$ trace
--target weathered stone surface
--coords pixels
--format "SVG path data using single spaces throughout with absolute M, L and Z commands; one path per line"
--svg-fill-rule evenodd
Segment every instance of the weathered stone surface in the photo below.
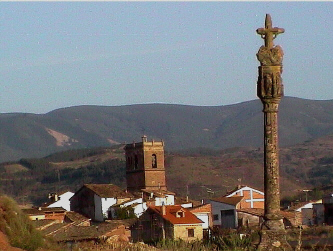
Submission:
M 283 95 L 283 87 L 281 75 L 282 71 L 283 49 L 279 46 L 274 47 L 273 40 L 277 35 L 284 32 L 284 29 L 273 27 L 270 15 L 267 13 L 265 21 L 265 28 L 257 29 L 257 33 L 265 40 L 265 46 L 261 46 L 256 56 L 260 62 L 257 86 L 257 94 L 263 103 L 264 121 L 264 175 L 265 207 L 264 221 L 261 233 L 261 239 L 258 248 L 259 251 L 268 250 L 292 250 L 286 239 L 286 233 L 280 212 L 280 198 L 279 175 L 279 159 L 278 136 L 278 111 L 279 103 Z
M 261 230 L 261 238 L 259 246 L 257 250 L 260 251 L 287 251 L 292 250 L 292 249 L 289 244 L 286 240 L 286 234 L 285 230 Z

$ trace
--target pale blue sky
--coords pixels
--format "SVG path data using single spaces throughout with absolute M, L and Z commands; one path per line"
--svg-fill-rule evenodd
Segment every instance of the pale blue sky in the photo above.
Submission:
M 59 108 L 78 105 L 119 105 L 145 103 L 165 103 L 210 106 L 231 104 L 256 99 L 257 68 L 259 64 L 256 58 L 256 54 L 263 41 L 256 33 L 256 29 L 264 26 L 265 14 L 270 12 L 274 25 L 285 29 L 285 33 L 277 37 L 275 44 L 281 45 L 285 53 L 284 60 L 283 82 L 285 87 L 285 95 L 311 99 L 333 99 L 333 2 L 5 2 L 0 2 L 0 90 L 1 112 L 22 112 L 43 113 Z

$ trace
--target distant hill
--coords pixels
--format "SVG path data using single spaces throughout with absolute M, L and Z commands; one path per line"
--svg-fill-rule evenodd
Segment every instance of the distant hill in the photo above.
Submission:
M 141 135 L 146 134 L 149 140 L 153 139 L 165 141 L 167 150 L 179 150 L 202 147 L 202 148 L 223 149 L 234 147 L 261 147 L 263 143 L 263 121 L 262 106 L 259 99 L 232 105 L 220 106 L 195 106 L 160 104 L 133 105 L 121 106 L 80 106 L 58 109 L 45 114 L 32 114 L 20 113 L 0 114 L 0 162 L 36 157 L 41 157 L 56 152 L 72 149 L 112 146 L 116 144 L 141 140 Z M 282 99 L 279 114 L 280 146 L 289 146 L 323 136 L 333 134 L 333 101 L 317 101 L 286 97 Z
M 46 201 L 49 192 L 63 192 L 69 190 L 75 192 L 85 183 L 112 183 L 125 188 L 126 184 L 125 176 L 124 145 L 116 145 L 112 147 L 70 150 L 53 154 L 40 159 L 22 159 L 17 162 L 0 164 L 0 191 L 13 197 L 21 203 L 28 203 L 32 202 L 39 204 Z M 191 199 L 201 199 L 222 196 L 239 185 L 248 185 L 263 191 L 263 148 L 245 147 L 224 149 L 216 150 L 204 148 L 189 149 L 181 151 L 166 151 L 165 156 L 166 177 L 168 189 L 184 197 L 187 193 Z M 280 149 L 280 170 L 281 180 L 280 184 L 282 197 L 287 197 L 299 195 L 296 199 L 303 200 L 305 195 L 302 191 L 306 189 L 318 188 L 313 194 L 309 193 L 309 199 L 312 195 L 321 198 L 318 192 L 333 193 L 333 135 L 331 135 Z

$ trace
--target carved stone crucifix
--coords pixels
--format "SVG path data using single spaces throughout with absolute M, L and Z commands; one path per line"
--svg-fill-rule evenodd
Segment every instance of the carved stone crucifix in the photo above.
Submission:
M 259 28 L 255 31 L 265 40 L 265 47 L 267 47 L 269 49 L 273 48 L 274 44 L 273 45 L 273 40 L 275 39 L 278 34 L 284 33 L 285 30 L 282 28 L 274 27 L 273 29 L 272 24 L 271 16 L 268 14 L 266 14 L 265 24 L 265 28 Z

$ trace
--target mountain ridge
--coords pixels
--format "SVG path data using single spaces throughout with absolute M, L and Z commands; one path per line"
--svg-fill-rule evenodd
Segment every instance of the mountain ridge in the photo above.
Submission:
M 262 105 L 258 99 L 229 105 L 215 106 L 199 106 L 155 103 L 118 106 L 109 106 L 87 105 L 59 108 L 44 114 L 22 113 L 10 113 L 0 114 L 0 162 L 17 160 L 21 158 L 40 157 L 56 152 L 72 149 L 109 146 L 120 143 L 126 143 L 139 140 L 144 133 L 151 139 L 166 141 L 166 150 L 181 150 L 190 148 L 201 147 L 216 149 L 235 147 L 261 147 L 263 140 L 263 120 Z M 289 146 L 327 135 L 333 134 L 333 100 L 313 100 L 288 97 L 284 97 L 281 102 L 279 113 L 279 140 L 280 146 Z M 53 135 L 62 135 L 68 142 L 61 145 Z

